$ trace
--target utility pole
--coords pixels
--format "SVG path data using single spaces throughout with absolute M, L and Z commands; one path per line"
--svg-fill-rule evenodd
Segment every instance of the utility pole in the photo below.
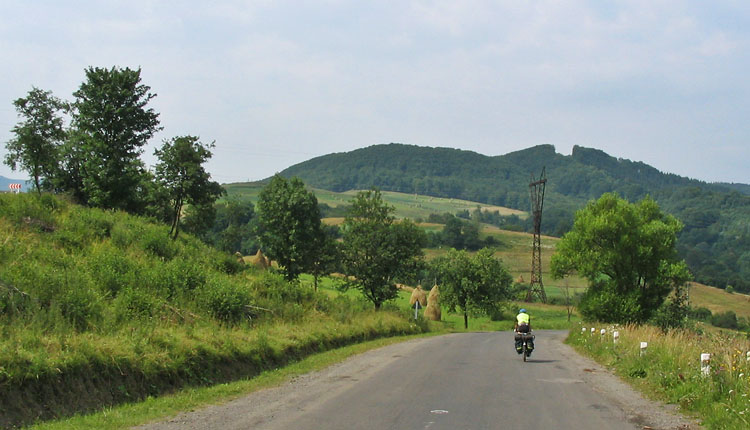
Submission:
M 534 225 L 533 240 L 532 263 L 530 283 L 526 298 L 526 302 L 531 302 L 535 295 L 544 303 L 548 302 L 542 280 L 541 255 L 541 222 L 546 181 L 545 167 L 543 167 L 541 174 L 538 180 L 531 174 L 531 183 L 529 184 L 531 199 L 531 208 Z

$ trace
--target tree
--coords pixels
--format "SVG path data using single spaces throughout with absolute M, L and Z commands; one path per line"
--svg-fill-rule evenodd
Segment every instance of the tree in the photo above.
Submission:
M 51 91 L 45 91 L 33 87 L 26 97 L 17 99 L 13 102 L 18 114 L 23 120 L 13 127 L 12 133 L 16 136 L 6 143 L 7 154 L 4 162 L 14 171 L 19 167 L 30 174 L 34 182 L 34 187 L 40 195 L 43 188 L 51 186 L 51 180 L 56 173 L 59 160 L 59 149 L 66 135 L 60 113 L 65 107 L 65 103 L 52 95 Z
M 449 249 L 448 253 L 435 259 L 431 262 L 432 270 L 435 274 L 437 283 L 441 286 L 441 300 L 453 311 L 458 309 L 464 314 L 464 326 L 468 329 L 468 317 L 470 312 L 477 312 L 489 314 L 496 310 L 501 303 L 511 297 L 512 277 L 500 260 L 494 258 L 492 250 L 484 247 L 473 256 L 464 250 Z
M 380 309 L 383 303 L 396 297 L 398 291 L 395 285 L 396 279 L 414 274 L 421 264 L 423 255 L 422 248 L 427 240 L 424 232 L 408 219 L 396 222 L 393 214 L 395 207 L 385 204 L 378 190 L 359 191 L 352 202 L 352 206 L 343 224 L 343 241 L 341 245 L 342 261 L 345 273 L 350 276 L 349 285 L 360 290 L 365 297 L 374 304 L 375 309 Z
M 294 177 L 288 180 L 277 174 L 272 178 L 270 183 L 261 191 L 257 205 L 258 219 L 258 238 L 262 249 L 269 258 L 278 262 L 287 280 L 296 280 L 300 274 L 312 268 L 322 227 L 317 199 L 313 193 L 306 190 L 303 182 L 298 178 Z
M 171 225 L 170 234 L 173 240 L 178 237 L 183 207 L 187 204 L 194 208 L 205 207 L 213 207 L 214 201 L 226 192 L 219 183 L 210 180 L 210 174 L 204 170 L 203 164 L 212 156 L 210 149 L 214 147 L 213 143 L 205 145 L 200 142 L 198 137 L 190 136 L 181 136 L 164 142 L 163 146 L 154 152 L 160 161 L 155 168 L 155 179 L 165 191 L 169 209 L 169 220 Z
M 605 322 L 646 322 L 671 291 L 687 282 L 690 276 L 684 261 L 678 260 L 675 245 L 677 234 L 682 228 L 681 223 L 672 216 L 663 214 L 656 203 L 648 197 L 635 204 L 631 204 L 612 193 L 607 193 L 577 212 L 572 230 L 565 234 L 557 246 L 557 252 L 552 256 L 551 267 L 553 277 L 558 279 L 575 272 L 588 279 L 589 288 L 582 298 L 579 309 L 584 317 Z
M 121 69 L 115 66 L 110 69 L 88 67 L 85 80 L 74 94 L 75 100 L 74 104 L 73 124 L 78 137 L 77 147 L 72 154 L 77 157 L 73 163 L 79 170 L 82 189 L 72 191 L 83 198 L 85 205 L 121 209 L 137 213 L 144 209 L 143 182 L 146 178 L 144 166 L 139 158 L 142 148 L 155 133 L 160 130 L 158 115 L 148 104 L 156 95 L 149 92 L 151 88 L 141 83 L 141 70 Z

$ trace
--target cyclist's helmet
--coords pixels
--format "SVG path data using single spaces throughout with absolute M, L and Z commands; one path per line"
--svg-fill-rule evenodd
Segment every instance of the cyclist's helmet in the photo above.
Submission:
M 526 313 L 526 309 L 523 308 L 518 312 L 522 313 Z

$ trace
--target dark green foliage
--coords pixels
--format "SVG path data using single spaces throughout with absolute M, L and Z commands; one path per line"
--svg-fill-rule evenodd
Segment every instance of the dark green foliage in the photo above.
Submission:
M 206 145 L 202 144 L 196 136 L 180 136 L 164 142 L 163 146 L 154 153 L 160 160 L 155 169 L 155 178 L 164 195 L 161 203 L 165 205 L 165 211 L 168 215 L 167 221 L 171 224 L 170 235 L 173 239 L 177 238 L 180 230 L 181 218 L 184 206 L 189 205 L 193 211 L 205 212 L 212 209 L 216 199 L 225 193 L 224 189 L 216 182 L 210 180 L 210 176 L 203 166 L 212 156 L 210 149 L 214 147 L 213 143 Z M 193 233 L 201 233 L 199 230 Z
M 347 215 L 342 229 L 344 241 L 341 245 L 342 265 L 346 274 L 352 277 L 348 284 L 361 291 L 363 295 L 379 310 L 383 303 L 396 297 L 397 291 L 395 284 L 399 279 L 404 280 L 411 278 L 419 271 L 423 257 L 422 249 L 426 242 L 426 236 L 414 223 L 407 219 L 397 223 L 393 214 L 394 208 L 384 202 L 379 190 L 360 191 L 352 201 L 351 212 Z
M 174 257 L 177 252 L 177 247 L 169 237 L 165 229 L 154 227 L 145 230 L 139 240 L 139 241 L 143 249 L 155 256 L 165 260 L 169 260 Z
M 65 103 L 53 96 L 50 91 L 43 91 L 37 88 L 32 88 L 26 98 L 19 98 L 13 102 L 18 113 L 24 120 L 13 127 L 12 132 L 15 137 L 6 143 L 7 153 L 4 162 L 13 170 L 19 167 L 31 175 L 36 191 L 41 194 L 42 189 L 52 189 L 52 180 L 57 172 L 60 156 L 60 148 L 66 135 L 63 125 L 63 120 L 60 113 L 65 107 Z
M 136 288 L 127 288 L 120 293 L 114 303 L 114 308 L 118 318 L 124 321 L 146 319 L 151 318 L 157 314 L 158 301 L 155 296 L 142 289 Z
M 96 323 L 102 318 L 102 305 L 100 297 L 95 290 L 79 285 L 68 285 L 66 289 L 60 294 L 56 295 L 56 301 L 54 304 L 58 305 L 64 318 L 77 330 L 83 330 Z
M 283 176 L 298 176 L 311 186 L 336 191 L 371 188 L 374 184 L 384 190 L 470 200 L 529 211 L 529 175 L 546 167 L 548 182 L 541 228 L 543 234 L 561 236 L 572 227 L 575 211 L 606 192 L 616 192 L 632 203 L 650 194 L 664 210 L 682 221 L 686 227 L 680 234 L 677 247 L 680 257 L 686 261 L 697 282 L 723 287 L 731 284 L 737 291 L 750 292 L 750 250 L 750 233 L 745 222 L 750 218 L 750 198 L 747 194 L 748 185 L 711 184 L 661 172 L 643 163 L 611 157 L 599 150 L 575 146 L 571 156 L 558 155 L 552 145 L 541 145 L 501 156 L 489 157 L 471 152 L 445 148 L 430 148 L 398 144 L 372 146 L 345 153 L 332 154 L 300 163 L 281 172 Z M 508 218 L 504 220 L 488 217 L 479 221 L 492 223 L 506 229 L 532 231 L 531 217 L 525 221 Z
M 205 309 L 215 318 L 226 323 L 236 323 L 248 317 L 250 313 L 248 306 L 252 303 L 252 297 L 248 287 L 222 278 L 215 277 L 210 279 L 201 289 L 199 293 L 200 300 Z
M 450 249 L 446 255 L 436 258 L 430 262 L 432 277 L 440 287 L 441 303 L 447 306 L 450 311 L 460 310 L 464 315 L 464 326 L 468 329 L 468 317 L 470 313 L 478 313 L 493 316 L 501 312 L 501 305 L 511 298 L 513 281 L 511 276 L 500 260 L 495 259 L 491 250 L 484 248 L 472 256 L 468 252 Z
M 73 132 L 71 136 L 71 144 L 64 156 L 68 159 L 65 165 L 70 171 L 60 176 L 80 177 L 80 183 L 67 184 L 74 188 L 67 189 L 89 206 L 122 209 L 135 213 L 144 212 L 146 198 L 142 193 L 142 183 L 149 180 L 142 161 L 138 158 L 148 140 L 160 129 L 158 115 L 148 104 L 156 95 L 151 93 L 149 87 L 141 83 L 141 70 L 123 69 L 116 67 L 110 69 L 89 67 L 86 71 L 86 79 L 74 94 Z
M 681 286 L 676 289 L 674 294 L 657 310 L 652 318 L 652 322 L 666 332 L 671 329 L 680 328 L 685 327 L 690 313 L 690 308 L 688 303 L 687 288 Z
M 287 280 L 295 280 L 302 272 L 312 270 L 318 254 L 322 251 L 325 235 L 321 223 L 317 199 L 313 193 L 306 190 L 303 182 L 297 178 L 288 180 L 276 174 L 261 192 L 257 206 L 258 216 L 258 237 L 262 250 L 270 259 L 277 261 Z
M 579 309 L 585 318 L 609 322 L 646 322 L 662 304 L 667 295 L 676 288 L 683 286 L 690 276 L 684 262 L 677 259 L 675 247 L 676 236 L 682 227 L 681 223 L 672 217 L 662 213 L 654 201 L 647 198 L 636 204 L 631 204 L 613 194 L 604 194 L 599 200 L 590 202 L 586 208 L 577 213 L 573 229 L 564 236 L 557 246 L 557 252 L 552 256 L 551 269 L 554 277 L 559 278 L 575 272 L 589 280 L 590 288 L 582 298 Z
M 726 311 L 726 312 L 713 315 L 711 318 L 711 324 L 717 327 L 731 329 L 735 329 L 735 330 L 739 328 L 738 320 L 736 315 L 734 311 Z
M 688 317 L 701 321 L 706 322 L 710 322 L 713 315 L 710 309 L 703 307 L 696 308 L 690 308 L 688 312 Z

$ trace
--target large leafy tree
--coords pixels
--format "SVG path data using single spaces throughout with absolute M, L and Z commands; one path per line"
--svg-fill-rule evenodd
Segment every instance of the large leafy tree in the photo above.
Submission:
M 80 183 L 70 185 L 82 188 L 70 190 L 88 205 L 109 208 L 123 209 L 133 212 L 142 212 L 146 201 L 144 182 L 148 180 L 143 163 L 139 158 L 142 148 L 155 133 L 160 130 L 158 115 L 148 104 L 156 95 L 150 92 L 150 87 L 141 83 L 141 70 L 123 69 L 116 67 L 110 69 L 89 67 L 86 71 L 86 79 L 75 93 L 73 121 L 76 144 L 71 146 L 67 162 L 80 178 Z
M 554 278 L 560 278 L 575 272 L 588 279 L 590 286 L 579 307 L 584 317 L 605 322 L 643 322 L 648 320 L 672 290 L 684 284 L 691 277 L 684 261 L 678 259 L 675 244 L 682 224 L 671 215 L 664 214 L 653 200 L 648 197 L 637 203 L 632 204 L 612 193 L 607 193 L 577 212 L 572 230 L 563 236 L 551 261 L 551 268 Z
M 61 113 L 65 106 L 64 102 L 52 95 L 51 91 L 45 91 L 33 87 L 26 97 L 16 99 L 13 103 L 19 116 L 23 118 L 11 131 L 16 136 L 6 143 L 7 154 L 3 162 L 14 170 L 18 167 L 30 174 L 33 179 L 35 188 L 39 194 L 44 187 L 50 187 L 59 162 L 59 150 L 66 136 Z
M 154 153 L 160 160 L 155 169 L 155 178 L 164 191 L 168 208 L 169 220 L 171 227 L 170 234 L 173 239 L 177 239 L 180 229 L 180 221 L 184 206 L 188 205 L 195 210 L 203 208 L 212 208 L 216 199 L 225 193 L 220 184 L 210 180 L 210 174 L 204 169 L 203 164 L 209 160 L 212 155 L 210 150 L 214 147 L 213 143 L 206 145 L 201 143 L 198 137 L 192 136 L 180 136 L 164 142 L 163 146 Z
M 420 266 L 423 256 L 422 248 L 427 240 L 424 232 L 408 219 L 397 222 L 393 214 L 394 208 L 384 202 L 378 190 L 360 191 L 353 200 L 352 205 L 343 225 L 342 262 L 346 274 L 350 276 L 350 284 L 361 291 L 366 298 L 373 303 L 378 310 L 385 301 L 395 298 L 398 290 L 395 285 L 397 279 L 407 277 L 414 273 Z
M 470 313 L 481 313 L 488 314 L 498 309 L 501 303 L 509 299 L 511 295 L 512 277 L 501 261 L 494 257 L 492 250 L 485 247 L 473 255 L 464 250 L 449 249 L 448 253 L 433 260 L 430 265 L 438 283 L 441 287 L 441 300 L 451 311 L 460 310 L 464 317 L 464 326 L 468 329 L 468 318 Z
M 286 279 L 295 281 L 300 274 L 312 268 L 316 253 L 321 252 L 318 248 L 322 227 L 317 199 L 313 193 L 306 190 L 304 183 L 298 178 L 294 177 L 288 180 L 279 175 L 275 175 L 267 186 L 261 191 L 257 205 L 258 223 L 258 238 L 263 252 L 271 259 L 277 261 Z

